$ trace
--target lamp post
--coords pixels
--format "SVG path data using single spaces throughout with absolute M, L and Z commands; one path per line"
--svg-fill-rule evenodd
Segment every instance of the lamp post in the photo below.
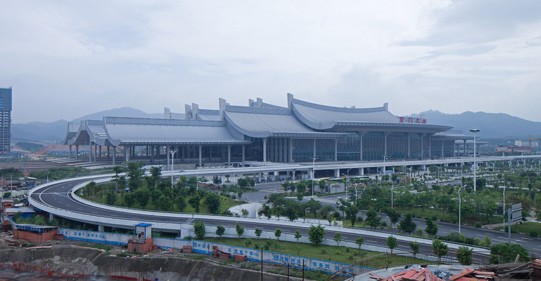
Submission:
M 174 156 L 176 152 L 175 150 L 171 150 L 170 152 L 171 156 L 171 188 L 173 188 L 174 183 L 173 168 L 174 170 L 173 164 L 174 166 Z
M 460 187 L 458 190 L 458 230 L 459 236 L 461 233 L 461 192 L 463 188 L 464 187 Z
M 505 213 L 506 209 L 505 200 L 505 195 L 506 187 L 504 184 L 503 193 L 503 199 L 502 212 L 503 222 L 502 227 L 503 225 L 502 229 L 505 233 Z
M 314 157 L 313 158 L 312 175 L 312 189 L 311 187 L 312 198 L 314 195 L 314 187 L 315 171 L 315 160 L 318 158 Z
M 476 134 L 481 130 L 477 129 L 470 129 L 470 132 L 472 132 L 474 136 L 474 145 L 473 160 L 474 158 L 473 165 L 473 187 L 475 193 L 476 191 L 476 172 L 477 168 L 476 157 Z

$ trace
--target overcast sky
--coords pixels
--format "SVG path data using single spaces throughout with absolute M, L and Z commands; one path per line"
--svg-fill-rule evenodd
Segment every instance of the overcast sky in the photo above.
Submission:
M 394 115 L 407 115 L 432 109 L 448 113 L 459 113 L 467 111 L 502 112 L 535 121 L 541 121 L 541 0 L 495 0 L 433 1 L 426 0 L 322 1 L 313 0 L 231 1 L 166 1 L 134 0 L 118 1 L 0 0 L 0 87 L 13 87 L 13 122 L 69 120 L 102 110 L 127 106 L 137 108 L 149 113 L 160 113 L 165 105 L 175 112 L 184 112 L 184 104 L 198 103 L 201 108 L 217 109 L 219 96 L 236 105 L 247 105 L 249 99 L 260 97 L 268 103 L 285 106 L 287 92 L 302 100 L 337 106 L 375 107 L 387 102 Z

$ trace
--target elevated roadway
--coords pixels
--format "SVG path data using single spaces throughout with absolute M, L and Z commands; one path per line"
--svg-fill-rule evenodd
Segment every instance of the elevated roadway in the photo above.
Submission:
M 135 224 L 142 222 L 152 223 L 154 229 L 161 231 L 178 233 L 182 227 L 200 220 L 209 226 L 223 225 L 227 228 L 234 228 L 237 222 L 250 231 L 256 228 L 272 233 L 279 227 L 283 233 L 292 234 L 299 230 L 305 238 L 310 224 L 294 223 L 285 220 L 281 221 L 232 217 L 215 216 L 154 212 L 121 208 L 101 205 L 76 198 L 73 194 L 74 188 L 91 180 L 97 181 L 110 180 L 112 175 L 107 176 L 78 178 L 51 183 L 33 189 L 29 196 L 29 201 L 33 206 L 50 214 L 76 221 L 96 225 L 100 227 L 107 226 L 119 228 L 133 229 Z M 390 234 L 374 232 L 364 230 L 343 228 L 321 224 L 325 226 L 327 238 L 332 238 L 337 233 L 341 233 L 343 241 L 353 242 L 360 236 L 364 237 L 365 245 L 378 246 L 385 252 L 387 238 Z M 432 251 L 431 240 L 401 236 L 394 234 L 400 245 L 395 249 L 410 252 L 409 241 L 418 241 L 421 246 L 421 254 L 431 255 Z M 476 249 L 476 257 L 486 255 L 488 251 L 481 249 Z M 449 244 L 451 253 L 455 251 L 458 245 Z

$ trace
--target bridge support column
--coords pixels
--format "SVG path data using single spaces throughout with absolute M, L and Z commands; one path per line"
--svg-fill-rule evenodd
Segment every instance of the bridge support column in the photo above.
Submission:
M 340 176 L 340 169 L 336 169 L 335 171 L 334 169 L 334 176 L 335 178 L 339 178 Z
M 50 213 L 49 212 L 48 221 L 51 222 L 54 220 L 54 214 Z
M 72 157 L 72 145 L 69 145 L 69 159 L 73 158 Z
M 104 232 L 105 230 L 104 231 L 104 226 L 102 225 L 98 225 L 98 232 Z
M 74 146 L 76 147 L 76 152 L 75 159 L 79 159 L 79 145 Z
M 364 168 L 359 168 L 359 175 L 363 176 L 365 173 L 364 172 Z

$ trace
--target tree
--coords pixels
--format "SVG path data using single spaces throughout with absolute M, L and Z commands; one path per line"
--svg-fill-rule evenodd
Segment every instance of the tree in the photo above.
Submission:
M 387 245 L 389 248 L 391 252 L 392 255 L 393 253 L 393 249 L 397 247 L 398 245 L 397 239 L 393 236 L 389 236 L 387 240 Z
M 210 192 L 206 194 L 205 199 L 205 203 L 210 214 L 218 214 L 220 210 L 221 201 L 220 200 L 220 195 L 217 194 L 213 192 Z
M 333 236 L 334 241 L 338 244 L 336 245 L 339 246 L 341 241 L 342 241 L 342 237 L 340 233 L 336 233 L 334 237 Z
M 106 204 L 110 205 L 114 205 L 116 201 L 116 198 L 117 196 L 113 189 L 109 190 L 108 191 L 106 195 Z
M 520 262 L 524 262 L 528 261 L 529 257 L 528 251 L 525 248 L 518 244 L 508 243 L 502 243 L 504 244 L 499 244 L 491 246 L 491 250 L 489 262 L 494 264 L 503 263 L 509 263 L 514 261 L 518 255 Z
M 298 243 L 299 240 L 302 236 L 302 234 L 297 230 L 294 235 L 294 236 Z
M 200 221 L 196 221 L 193 226 L 194 228 L 194 232 L 197 240 L 203 240 L 205 236 L 206 230 L 204 223 Z
M 194 212 L 199 213 L 200 209 L 200 202 L 201 198 L 199 194 L 200 193 L 196 193 L 196 194 L 189 198 L 188 201 L 188 202 L 192 208 L 196 211 Z
M 128 183 L 129 187 L 133 190 L 135 190 L 139 187 L 141 178 L 143 174 L 143 171 L 141 170 L 142 164 L 138 162 L 128 162 L 127 174 L 128 176 Z
M 325 236 L 325 230 L 323 226 L 319 225 L 316 226 L 312 225 L 308 230 L 308 237 L 310 241 L 316 245 L 319 245 L 323 240 Z
M 357 244 L 359 248 L 360 251 L 362 246 L 362 245 L 364 242 L 364 238 L 361 236 L 359 236 L 355 241 L 356 245 Z
M 148 203 L 150 199 L 150 191 L 146 188 L 143 188 L 139 189 L 133 193 L 136 201 L 137 201 L 140 206 L 140 207 L 144 208 Z
M 248 217 L 249 213 L 249 212 L 248 210 L 243 208 L 242 210 L 241 208 L 241 213 L 244 218 Z
M 457 259 L 461 265 L 471 265 L 472 263 L 472 255 L 473 249 L 465 246 L 461 246 L 463 247 L 459 247 L 456 254 L 457 255 Z
M 270 219 L 272 215 L 272 211 L 269 205 L 264 204 L 266 205 L 263 205 L 261 209 L 258 211 L 258 215 L 263 215 L 269 219 Z
M 216 229 L 216 236 L 217 234 L 220 238 L 224 235 L 225 231 L 225 227 L 221 225 L 218 225 Z
M 488 247 L 486 248 L 490 247 L 491 243 L 491 241 L 487 234 L 481 242 L 480 240 L 479 246 L 484 247 Z
M 244 227 L 243 227 L 239 224 L 237 222 L 236 227 L 236 232 L 239 237 L 241 237 L 243 235 L 244 231 Z
M 278 241 L 280 237 L 282 232 L 280 229 L 276 229 L 275 231 L 275 235 L 277 239 Z
M 399 212 L 395 209 L 389 209 L 391 208 L 387 209 L 385 213 L 386 213 L 389 218 L 390 222 L 391 222 L 391 226 L 393 226 L 399 221 L 401 216 L 400 212 Z
M 119 174 L 122 173 L 123 170 L 121 166 L 114 166 L 113 168 L 113 172 L 116 174 L 113 177 L 113 178 L 115 182 L 115 191 L 118 192 L 119 178 Z
M 180 212 L 183 212 L 186 207 L 187 203 L 186 205 L 186 199 L 182 196 L 178 196 L 177 199 L 177 206 Z
M 399 223 L 399 229 L 409 234 L 411 234 L 416 228 L 416 224 L 413 222 L 411 214 L 407 214 L 403 220 Z
M 381 221 L 381 219 L 374 210 L 371 210 L 367 212 L 366 224 L 367 223 L 371 228 L 375 228 L 380 225 Z
M 415 259 L 417 257 L 415 256 L 419 253 L 420 249 L 420 244 L 418 242 L 414 241 L 413 241 L 409 243 L 409 245 L 412 251 L 412 253 Z
M 259 239 L 262 233 L 262 230 L 258 228 L 256 228 L 254 232 L 258 239 Z
M 435 237 L 438 231 L 438 227 L 436 223 L 433 220 L 429 218 L 428 218 L 425 220 L 426 224 L 425 232 L 430 235 Z
M 124 202 L 128 207 L 132 207 L 135 202 L 135 198 L 133 193 L 126 193 L 123 198 Z
M 435 253 L 438 257 L 439 262 L 441 262 L 441 257 L 447 254 L 448 252 L 448 248 L 447 244 L 443 243 L 441 240 L 435 239 L 432 244 L 434 255 Z
M 150 168 L 151 180 L 154 188 L 156 188 L 162 174 L 161 173 L 161 169 L 163 168 L 154 166 Z

